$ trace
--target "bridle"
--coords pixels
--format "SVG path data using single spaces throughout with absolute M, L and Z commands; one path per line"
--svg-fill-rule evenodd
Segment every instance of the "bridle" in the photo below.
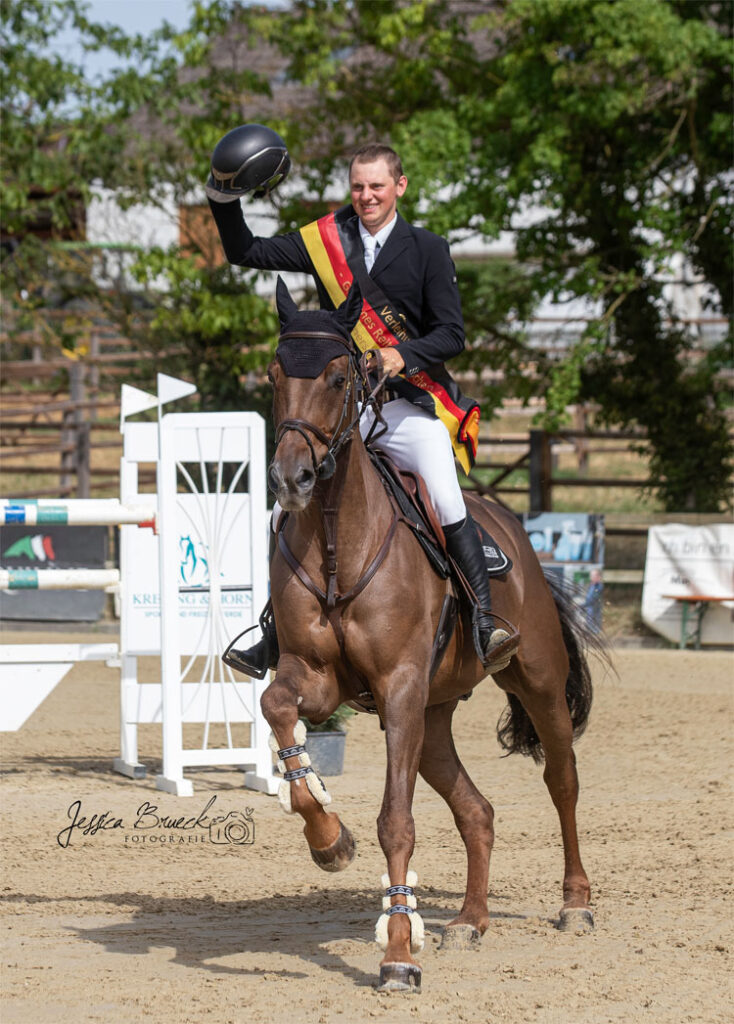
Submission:
M 366 354 L 359 357 L 352 342 L 337 333 L 317 331 L 294 331 L 281 334 L 279 340 L 296 339 L 319 339 L 336 341 L 343 345 L 349 358 L 349 371 L 340 415 L 331 437 L 314 424 L 306 420 L 294 418 L 283 420 L 277 427 L 275 441 L 275 451 L 287 433 L 294 431 L 302 436 L 309 448 L 315 475 L 320 480 L 330 479 L 336 471 L 336 457 L 351 439 L 355 429 L 368 407 L 373 406 L 376 416 L 368 438 L 372 441 L 387 429 L 381 413 L 381 398 L 387 379 L 383 371 L 379 350 L 373 350 L 369 368 Z M 362 400 L 356 413 L 345 426 L 352 394 L 361 393 Z M 326 452 L 322 459 L 318 459 L 309 433 L 326 446 Z M 378 383 L 370 389 L 369 374 L 377 370 Z M 382 430 L 375 434 L 377 424 L 382 424 Z
M 339 592 L 337 585 L 337 525 L 339 508 L 346 477 L 344 459 L 337 463 L 337 457 L 349 442 L 361 418 L 371 405 L 376 416 L 364 443 L 375 440 L 388 429 L 382 413 L 385 385 L 388 379 L 379 350 L 373 350 L 370 355 L 360 355 L 353 344 L 342 336 L 335 333 L 316 331 L 294 331 L 281 334 L 280 339 L 328 339 L 343 344 L 349 359 L 348 376 L 340 415 L 330 437 L 318 427 L 306 420 L 292 418 L 281 421 L 276 430 L 276 449 L 287 433 L 294 431 L 304 438 L 309 448 L 316 479 L 327 481 L 319 500 L 325 543 L 326 588 L 322 589 L 311 577 L 290 549 L 285 537 L 285 524 L 289 514 L 281 516 L 276 529 L 278 549 L 296 577 L 319 602 L 335 634 L 343 660 L 347 660 L 344 631 L 341 619 L 343 607 L 360 594 L 372 580 L 388 554 L 401 517 L 393 505 L 390 525 L 376 554 L 357 580 L 347 591 Z M 367 680 L 354 670 L 351 678 L 357 682 L 357 700 L 374 702 Z M 310 435 L 326 446 L 326 453 L 319 462 Z M 358 407 L 352 418 L 348 419 L 353 395 L 357 400 Z M 374 388 L 370 384 L 370 376 L 374 372 L 378 378 Z

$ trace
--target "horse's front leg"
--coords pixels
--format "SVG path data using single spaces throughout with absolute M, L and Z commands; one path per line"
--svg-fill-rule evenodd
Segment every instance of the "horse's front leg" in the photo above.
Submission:
M 312 670 L 300 659 L 284 653 L 280 659 L 275 678 L 263 694 L 261 701 L 262 712 L 273 730 L 271 745 L 277 755 L 284 781 L 279 792 L 279 799 L 285 811 L 300 814 L 304 820 L 304 833 L 314 862 L 325 871 L 339 871 L 347 867 L 354 858 L 354 841 L 350 832 L 342 824 L 337 814 L 326 810 L 331 798 L 320 778 L 315 774 L 305 749 L 306 728 L 299 720 L 301 716 L 317 721 L 324 720 L 340 703 L 337 684 Z
M 382 806 L 377 822 L 379 840 L 387 861 L 387 873 L 383 877 L 384 888 L 383 913 L 377 924 L 376 939 L 385 952 L 380 967 L 379 991 L 420 990 L 422 969 L 412 956 L 423 948 L 423 922 L 415 909 L 416 901 L 413 889 L 417 881 L 415 873 L 409 870 L 409 863 L 414 850 L 415 834 L 412 804 L 424 733 L 424 713 L 427 693 L 414 684 L 415 674 L 410 681 L 401 672 L 402 678 L 392 678 L 382 692 L 389 693 L 389 698 L 380 709 L 386 735 L 387 759 L 386 784 Z

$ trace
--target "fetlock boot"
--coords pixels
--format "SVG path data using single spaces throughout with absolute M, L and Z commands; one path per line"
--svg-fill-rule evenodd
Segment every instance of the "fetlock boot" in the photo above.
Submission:
M 465 577 L 476 598 L 472 611 L 472 622 L 475 647 L 485 667 L 503 661 L 507 664 L 519 645 L 519 635 L 498 626 L 491 612 L 491 602 L 489 580 L 484 552 L 476 525 L 468 511 L 466 518 L 458 523 L 444 526 L 447 551 Z
M 275 622 L 272 607 L 272 603 L 269 599 L 258 620 L 263 635 L 258 642 L 246 649 L 235 648 L 235 644 L 244 636 L 257 627 L 252 627 L 235 637 L 222 656 L 222 661 L 230 667 L 251 677 L 263 679 L 269 670 L 276 670 L 279 658 L 279 647 Z M 269 565 L 272 564 L 276 540 L 275 534 L 271 528 L 269 540 Z

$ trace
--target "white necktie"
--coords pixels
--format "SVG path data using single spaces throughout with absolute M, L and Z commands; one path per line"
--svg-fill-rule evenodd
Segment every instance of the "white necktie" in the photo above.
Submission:
M 376 254 L 380 247 L 374 236 L 368 236 L 364 241 L 364 258 L 367 271 L 370 272 L 375 262 Z

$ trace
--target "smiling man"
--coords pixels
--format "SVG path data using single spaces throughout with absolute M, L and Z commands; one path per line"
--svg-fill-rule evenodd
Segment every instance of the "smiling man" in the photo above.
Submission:
M 207 192 L 228 262 L 257 269 L 304 272 L 314 277 L 322 309 L 336 309 L 356 279 L 364 299 L 362 315 L 352 335 L 362 352 L 379 347 L 390 381 L 383 413 L 388 427 L 378 444 L 399 467 L 422 475 L 446 536 L 448 550 L 465 574 L 478 600 L 474 613 L 479 652 L 488 665 L 495 651 L 511 638 L 507 631 L 496 628 L 490 612 L 490 594 L 484 554 L 475 525 L 466 508 L 454 464 L 455 457 L 468 473 L 477 452 L 479 405 L 463 396 L 442 363 L 464 349 L 464 328 L 455 270 L 446 240 L 406 221 L 396 209 L 409 184 L 397 152 L 383 144 L 367 144 L 353 153 L 348 170 L 351 204 L 294 232 L 268 238 L 255 238 L 244 219 L 238 199 L 248 192 L 266 192 L 276 160 L 273 145 L 256 150 L 269 140 L 263 126 L 244 126 L 228 134 L 214 152 Z M 277 639 L 272 621 L 263 640 L 247 651 L 229 651 L 230 664 L 260 678 L 277 663 Z M 249 174 L 260 158 L 264 161 L 263 185 L 250 181 L 248 187 L 237 190 L 238 175 Z M 370 409 L 359 424 L 364 437 L 373 423 Z M 229 140 L 225 166 L 218 167 L 218 150 Z

